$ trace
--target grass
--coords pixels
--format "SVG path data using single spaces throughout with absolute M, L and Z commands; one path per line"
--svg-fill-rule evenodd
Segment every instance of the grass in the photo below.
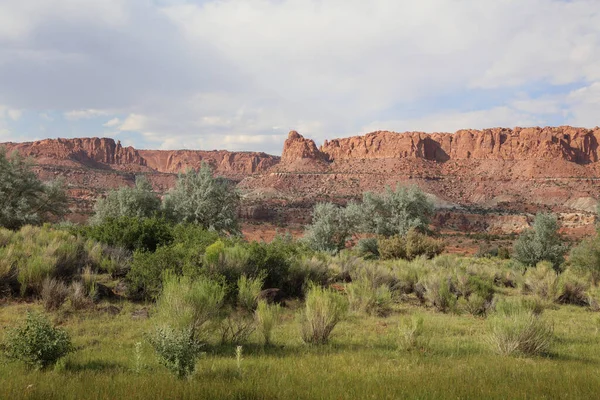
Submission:
M 123 311 L 116 317 L 92 311 L 68 315 L 53 314 L 61 326 L 70 332 L 78 351 L 68 356 L 62 368 L 55 371 L 39 372 L 28 370 L 19 364 L 0 364 L 0 385 L 3 398 L 96 399 L 126 398 L 130 399 L 171 398 L 230 399 L 370 399 L 415 398 L 421 399 L 454 398 L 595 398 L 600 391 L 600 342 L 595 315 L 581 307 L 565 306 L 545 311 L 544 316 L 554 322 L 557 339 L 548 356 L 528 358 L 498 356 L 486 343 L 487 320 L 466 315 L 444 314 L 402 303 L 387 318 L 351 316 L 337 326 L 327 346 L 307 346 L 302 342 L 294 310 L 285 309 L 282 323 L 274 331 L 273 346 L 263 347 L 259 334 L 255 333 L 244 347 L 243 375 L 238 373 L 235 356 L 235 346 L 209 346 L 197 365 L 197 371 L 189 380 L 178 380 L 159 365 L 144 337 L 152 328 L 155 321 L 131 319 L 130 312 L 140 305 L 122 302 Z M 427 347 L 417 351 L 397 351 L 398 325 L 416 312 L 424 318 Z M 39 304 L 0 304 L 0 336 L 29 309 L 42 310 Z M 136 343 L 141 342 L 141 372 L 136 373 Z

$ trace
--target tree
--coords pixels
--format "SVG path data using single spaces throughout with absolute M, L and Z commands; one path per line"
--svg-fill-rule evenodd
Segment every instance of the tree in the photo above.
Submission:
M 585 240 L 571 250 L 569 257 L 569 264 L 575 269 L 585 273 L 589 273 L 593 284 L 597 285 L 600 280 L 600 235 L 596 234 L 596 236 Z
M 313 211 L 312 223 L 307 228 L 305 232 L 304 239 L 308 246 L 317 251 L 326 251 L 333 252 L 341 250 L 345 247 L 347 241 L 356 233 L 360 223 L 361 213 L 360 206 L 354 203 L 350 203 L 347 207 L 341 207 L 331 203 L 317 203 Z
M 387 186 L 384 194 L 377 194 L 370 192 L 363 193 L 363 231 L 373 233 L 387 237 L 398 235 L 405 236 L 412 227 L 424 233 L 425 232 L 434 213 L 434 205 L 420 189 L 416 185 L 408 188 L 404 187 L 397 187 L 395 191 Z
M 62 216 L 68 212 L 67 199 L 64 189 L 64 185 L 61 180 L 45 183 L 41 182 L 32 170 L 31 163 L 15 152 L 8 158 L 4 149 L 0 147 L 0 226 L 15 230 L 25 225 L 36 225 Z
M 137 176 L 135 187 L 124 187 L 117 190 L 110 191 L 105 198 L 99 198 L 95 205 L 95 216 L 89 221 L 93 224 L 97 224 L 109 219 L 116 219 L 120 217 L 145 218 L 154 216 L 160 209 L 161 204 L 160 200 L 154 192 L 150 183 L 144 176 Z
M 515 259 L 528 266 L 534 266 L 541 261 L 548 261 L 552 263 L 554 267 L 557 271 L 564 260 L 564 254 L 566 249 L 558 232 L 559 226 L 556 215 L 539 213 L 534 219 L 533 228 L 522 232 L 514 244 L 514 255 Z
M 184 174 L 180 174 L 175 187 L 167 195 L 164 200 L 163 206 L 165 214 L 179 222 L 196 223 L 207 229 L 236 234 L 240 232 L 237 216 L 237 210 L 239 205 L 240 197 L 237 192 L 227 180 L 213 177 L 211 169 L 204 162 L 198 171 L 191 170 Z

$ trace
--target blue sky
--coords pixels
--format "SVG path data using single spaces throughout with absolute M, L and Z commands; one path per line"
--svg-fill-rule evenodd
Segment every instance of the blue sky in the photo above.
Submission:
M 596 0 L 559 1 L 555 0 L 431 0 L 409 1 L 385 0 L 225 0 L 217 1 L 137 0 L 0 0 L 0 141 L 22 141 L 53 137 L 107 136 L 139 148 L 259 150 L 279 154 L 288 131 L 294 129 L 316 141 L 359 134 L 375 130 L 450 132 L 463 128 L 477 128 L 567 124 L 591 128 L 600 125 L 600 2 Z

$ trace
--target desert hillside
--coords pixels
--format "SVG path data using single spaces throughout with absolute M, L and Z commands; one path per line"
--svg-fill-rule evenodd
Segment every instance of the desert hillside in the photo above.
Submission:
M 436 223 L 449 230 L 495 233 L 508 233 L 522 230 L 536 211 L 559 212 L 564 228 L 575 233 L 589 231 L 592 227 L 596 200 L 600 195 L 598 180 L 600 169 L 598 144 L 600 128 L 587 129 L 562 126 L 558 127 L 472 130 L 461 130 L 454 133 L 393 132 L 379 131 L 360 136 L 328 140 L 320 146 L 292 130 L 285 143 L 281 157 L 253 152 L 175 150 L 141 150 L 124 146 L 110 138 L 48 139 L 34 142 L 1 144 L 10 152 L 16 151 L 33 159 L 36 171 L 42 179 L 65 177 L 72 200 L 72 219 L 83 221 L 92 210 L 94 199 L 109 189 L 133 184 L 136 174 L 146 174 L 158 192 L 163 193 L 173 186 L 177 173 L 209 163 L 218 174 L 236 182 L 245 197 L 241 213 L 246 220 L 301 225 L 309 220 L 312 207 L 317 201 L 332 201 L 340 203 L 359 198 L 364 190 L 381 191 L 386 186 L 416 184 L 432 196 L 438 206 Z

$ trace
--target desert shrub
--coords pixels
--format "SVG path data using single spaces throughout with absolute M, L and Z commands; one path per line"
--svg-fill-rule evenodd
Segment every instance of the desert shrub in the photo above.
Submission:
M 59 180 L 43 184 L 32 170 L 32 164 L 15 152 L 7 158 L 4 148 L 0 146 L 0 227 L 16 230 L 26 225 L 37 225 L 61 217 L 69 211 L 63 181 Z
M 256 278 L 249 278 L 243 275 L 238 279 L 237 286 L 237 296 L 236 303 L 221 322 L 220 328 L 221 334 L 221 343 L 227 343 L 240 344 L 246 342 L 249 336 L 253 333 L 256 328 L 255 311 L 263 283 L 263 275 Z
M 54 364 L 63 357 L 74 350 L 69 336 L 67 332 L 61 329 L 55 328 L 47 318 L 42 315 L 28 312 L 24 323 L 7 331 L 5 345 L 5 354 L 8 359 L 20 361 L 24 363 L 28 366 L 37 369 L 42 369 Z
M 558 284 L 556 302 L 560 304 L 570 304 L 582 306 L 586 306 L 590 305 L 590 297 L 588 293 L 589 287 L 589 283 L 569 269 L 568 269 L 560 275 Z
M 256 268 L 249 262 L 250 256 L 250 252 L 243 244 L 239 243 L 232 246 L 226 246 L 220 239 L 206 248 L 204 259 L 205 270 L 212 276 L 219 277 L 224 277 L 228 285 L 236 285 L 241 276 L 246 276 L 254 277 L 258 275 Z
M 272 333 L 274 329 L 279 322 L 282 310 L 280 305 L 276 304 L 269 304 L 263 300 L 259 300 L 255 313 L 255 317 L 257 324 L 258 330 L 263 338 L 265 346 L 271 344 Z
M 99 271 L 109 273 L 112 278 L 127 276 L 125 275 L 130 271 L 133 260 L 133 252 L 123 248 L 108 246 L 102 246 L 102 253 L 99 257 L 99 261 L 97 263 Z
M 342 250 L 346 247 L 346 243 L 353 235 L 357 233 L 362 215 L 357 205 L 353 203 L 344 208 L 332 203 L 317 203 L 314 208 L 311 223 L 306 229 L 303 239 L 311 249 L 316 251 L 335 252 Z
M 149 341 L 154 349 L 160 363 L 180 379 L 187 377 L 195 371 L 196 360 L 201 354 L 202 345 L 194 339 L 194 334 L 191 329 L 187 328 L 181 329 L 174 329 L 167 326 L 163 326 L 157 328 L 149 337 Z
M 380 255 L 378 239 L 374 237 L 364 238 L 359 240 L 356 246 L 357 251 L 360 256 L 366 259 L 377 259 Z
M 157 194 L 153 192 L 152 186 L 144 176 L 136 176 L 135 187 L 123 187 L 117 190 L 108 191 L 106 197 L 97 199 L 94 209 L 95 215 L 89 220 L 93 224 L 101 223 L 108 219 L 116 219 L 121 217 L 146 218 L 155 216 L 160 211 L 161 202 Z
M 180 174 L 174 188 L 164 197 L 163 206 L 165 215 L 177 222 L 191 223 L 199 225 L 205 229 L 235 234 L 239 233 L 239 225 L 237 215 L 240 197 L 233 184 L 222 178 L 214 177 L 208 164 L 204 163 L 198 171 L 190 170 L 184 174 Z
M 400 264 L 396 263 L 393 270 L 397 281 L 392 287 L 392 291 L 393 290 L 397 291 L 402 294 L 409 294 L 414 292 L 416 284 L 419 282 L 419 268 L 409 263 L 404 262 Z
M 10 241 L 0 251 L 2 259 L 1 265 L 6 279 L 16 278 L 16 284 L 19 288 L 21 295 L 31 294 L 36 295 L 40 294 L 44 280 L 48 277 L 52 278 L 69 279 L 81 268 L 87 259 L 83 241 L 63 231 L 53 229 L 46 225 L 42 227 L 25 226 L 10 236 Z
M 248 262 L 257 273 L 265 273 L 264 287 L 269 288 L 280 288 L 289 297 L 302 296 L 304 283 L 308 280 L 315 280 L 314 272 L 306 268 L 308 265 L 299 261 L 300 260 L 307 257 L 310 252 L 300 243 L 295 242 L 289 237 L 278 237 L 270 243 L 251 242 L 247 247 L 250 254 Z
M 159 248 L 154 252 L 135 251 L 133 255 L 133 259 L 130 270 L 127 275 L 129 295 L 135 298 L 154 299 L 159 295 L 162 287 L 164 273 L 169 271 L 177 275 L 182 275 L 184 270 L 190 273 L 186 275 L 195 275 L 189 271 L 196 269 L 192 261 L 189 257 L 189 250 L 181 246 L 165 246 Z
M 594 237 L 583 241 L 577 246 L 572 249 L 569 256 L 569 264 L 573 269 L 582 273 L 589 274 L 593 285 L 596 286 L 600 280 L 600 237 L 598 234 Z
M 445 248 L 445 245 L 443 241 L 432 238 L 420 232 L 415 228 L 411 228 L 406 235 L 406 258 L 410 260 L 420 256 L 424 256 L 429 259 L 430 259 L 442 253 Z
M 193 280 L 188 277 L 179 277 L 171 273 L 165 273 L 162 292 L 157 301 L 157 312 L 159 320 L 176 329 L 189 331 L 195 341 L 204 340 L 211 329 L 211 324 L 218 318 L 223 306 L 226 292 L 225 286 L 221 283 L 201 276 Z
M 378 244 L 380 255 L 381 260 L 395 259 L 408 259 L 406 249 L 406 239 L 400 235 L 396 235 L 391 237 L 387 238 L 382 237 L 378 239 Z
M 553 265 L 549 262 L 539 262 L 535 268 L 528 268 L 524 276 L 524 282 L 523 291 L 526 293 L 531 293 L 544 299 L 551 302 L 555 301 L 558 296 L 558 292 L 559 276 L 553 268 Z
M 459 299 L 457 305 L 463 310 L 475 316 L 486 316 L 492 307 L 493 304 L 492 299 L 487 299 L 479 294 L 477 293 L 472 293 L 469 297 L 465 298 L 464 297 Z
M 158 247 L 167 245 L 173 243 L 173 228 L 169 222 L 163 218 L 151 217 L 143 217 L 122 216 L 118 217 L 109 217 L 93 225 L 73 228 L 72 232 L 79 234 L 114 247 L 120 247 L 132 251 L 136 250 L 147 251 L 155 251 Z
M 346 285 L 345 291 L 347 295 L 350 309 L 353 311 L 382 316 L 388 314 L 391 309 L 392 301 L 392 295 L 389 286 L 385 285 L 373 286 L 372 282 L 365 278 L 355 280 L 351 283 Z
M 554 335 L 553 330 L 553 326 L 537 314 L 523 307 L 519 308 L 512 305 L 508 313 L 498 310 L 497 315 L 491 318 L 489 324 L 490 333 L 488 341 L 494 351 L 502 355 L 522 354 L 529 356 L 546 353 L 549 349 L 553 341 Z
M 425 298 L 439 311 L 444 312 L 453 311 L 457 303 L 457 296 L 453 291 L 451 277 L 441 274 L 435 274 L 429 276 L 422 282 L 425 289 Z
M 513 252 L 514 258 L 520 262 L 528 266 L 534 266 L 542 261 L 549 261 L 557 271 L 564 260 L 564 255 L 566 248 L 563 244 L 563 240 L 558 232 L 559 226 L 556 216 L 549 214 L 538 214 L 535 218 L 532 229 L 527 230 L 522 233 L 515 242 Z
M 362 214 L 363 220 L 363 230 L 387 237 L 397 235 L 404 236 L 412 228 L 422 231 L 426 231 L 430 220 L 434 212 L 434 205 L 427 197 L 416 185 L 408 188 L 398 186 L 395 191 L 387 186 L 384 194 L 378 194 L 367 192 L 363 194 Z
M 408 351 L 420 348 L 424 346 L 423 335 L 424 330 L 423 325 L 423 318 L 420 316 L 412 316 L 412 317 L 403 319 L 399 325 L 399 340 L 398 347 L 399 349 Z
M 66 300 L 69 295 L 69 288 L 62 282 L 55 279 L 50 278 L 46 278 L 42 285 L 41 295 L 44 308 L 47 311 L 51 311 L 58 310 Z
M 332 332 L 336 325 L 345 317 L 348 306 L 346 299 L 340 294 L 332 290 L 313 285 L 307 291 L 304 309 L 300 315 L 301 336 L 305 343 L 312 344 L 323 344 L 327 343 Z
M 257 306 L 258 301 L 258 297 L 262 289 L 264 278 L 260 276 L 256 278 L 249 278 L 244 275 L 239 278 L 237 283 L 238 293 L 238 307 L 246 311 L 250 312 L 254 312 Z
M 85 309 L 91 306 L 92 302 L 90 298 L 87 293 L 85 286 L 81 281 L 72 281 L 69 293 L 69 298 L 71 307 L 75 310 L 80 310 Z

